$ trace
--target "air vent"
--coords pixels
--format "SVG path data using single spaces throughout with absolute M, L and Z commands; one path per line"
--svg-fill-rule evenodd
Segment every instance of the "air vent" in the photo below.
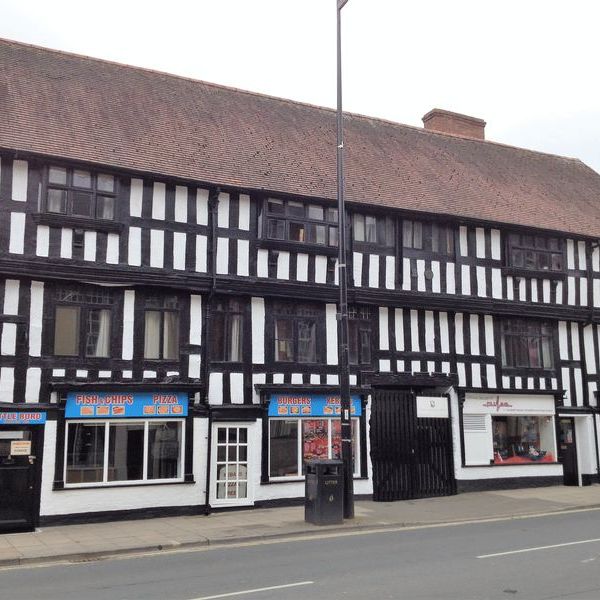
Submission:
M 463 419 L 464 431 L 481 432 L 486 431 L 486 422 L 485 415 L 470 415 L 464 414 Z

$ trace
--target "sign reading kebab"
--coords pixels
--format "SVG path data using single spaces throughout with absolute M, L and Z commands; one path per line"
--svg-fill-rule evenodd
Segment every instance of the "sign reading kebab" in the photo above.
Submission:
M 115 418 L 144 417 L 148 418 L 157 417 L 182 417 L 187 416 L 188 409 L 187 394 L 179 392 L 70 392 L 67 396 L 65 418 Z

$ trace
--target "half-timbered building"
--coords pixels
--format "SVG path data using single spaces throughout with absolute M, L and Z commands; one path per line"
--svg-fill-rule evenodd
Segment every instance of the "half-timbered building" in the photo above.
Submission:
M 303 461 L 339 454 L 337 230 L 334 111 L 180 77 L 0 40 L 0 518 L 3 529 L 77 519 L 206 511 L 213 508 L 289 502 L 304 496 Z M 482 120 L 434 109 L 420 129 L 359 115 L 345 115 L 350 320 L 349 327 L 356 494 L 387 500 L 449 494 L 460 490 L 560 483 L 582 486 L 598 480 L 598 387 L 600 383 L 600 176 L 580 161 L 485 141 Z

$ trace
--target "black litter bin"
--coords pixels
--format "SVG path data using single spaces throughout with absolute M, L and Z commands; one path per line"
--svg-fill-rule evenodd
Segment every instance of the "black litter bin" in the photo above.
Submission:
M 343 522 L 343 462 L 339 460 L 313 460 L 306 463 L 305 492 L 305 521 L 318 525 L 338 524 Z

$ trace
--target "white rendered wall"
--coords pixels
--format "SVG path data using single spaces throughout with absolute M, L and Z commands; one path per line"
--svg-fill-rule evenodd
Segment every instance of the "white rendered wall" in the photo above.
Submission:
M 208 419 L 194 419 L 194 449 L 193 466 L 194 484 L 157 484 L 87 489 L 83 488 L 53 491 L 56 438 L 57 421 L 48 421 L 45 426 L 44 453 L 42 472 L 40 516 L 44 516 L 99 512 L 110 510 L 126 510 L 161 507 L 205 505 L 206 467 Z

